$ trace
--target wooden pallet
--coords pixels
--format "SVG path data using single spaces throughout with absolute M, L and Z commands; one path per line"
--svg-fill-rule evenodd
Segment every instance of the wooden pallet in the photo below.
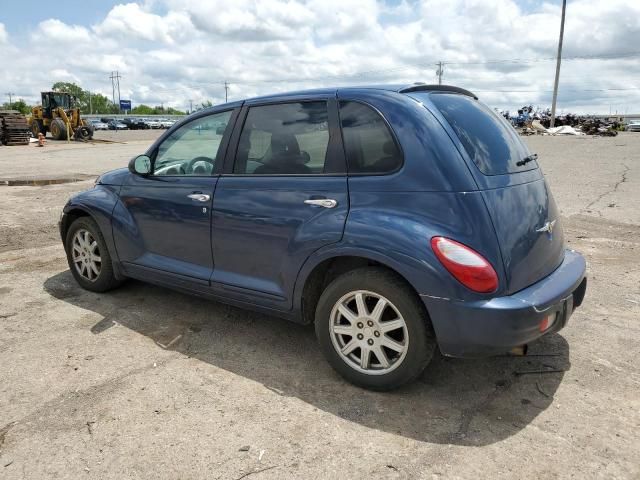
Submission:
M 31 134 L 26 117 L 17 111 L 0 111 L 0 143 L 11 146 L 12 145 L 28 145 Z

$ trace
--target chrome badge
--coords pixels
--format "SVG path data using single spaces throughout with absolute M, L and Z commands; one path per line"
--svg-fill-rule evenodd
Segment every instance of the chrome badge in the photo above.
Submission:
M 542 233 L 547 232 L 549 236 L 549 238 L 552 238 L 553 229 L 556 222 L 556 220 L 552 220 L 554 221 L 547 221 L 541 228 L 537 229 L 536 228 L 536 232 Z

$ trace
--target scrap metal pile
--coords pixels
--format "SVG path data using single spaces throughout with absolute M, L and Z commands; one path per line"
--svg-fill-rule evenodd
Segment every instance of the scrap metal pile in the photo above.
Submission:
M 554 128 L 550 128 L 551 109 L 539 110 L 534 110 L 533 106 L 529 105 L 517 110 L 517 115 L 513 116 L 509 111 L 505 111 L 499 112 L 522 134 L 528 135 L 535 134 L 567 135 L 587 135 L 616 136 L 621 125 L 618 121 L 607 121 L 595 117 L 582 115 L 567 114 L 556 116 Z
M 28 145 L 31 134 L 26 117 L 17 111 L 11 110 L 0 110 L 0 143 L 6 145 Z

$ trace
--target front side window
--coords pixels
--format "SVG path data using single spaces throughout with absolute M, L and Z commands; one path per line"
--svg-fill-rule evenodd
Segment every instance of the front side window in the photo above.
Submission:
M 210 176 L 215 170 L 216 162 L 223 160 L 219 158 L 219 147 L 231 116 L 231 110 L 199 118 L 182 126 L 167 137 L 159 146 L 154 165 L 154 175 L 159 176 Z
M 324 174 L 329 138 L 327 102 L 321 101 L 317 102 L 290 103 L 251 107 L 248 112 L 239 142 L 233 173 L 258 175 L 265 174 L 279 175 L 300 174 Z
M 361 174 L 365 173 L 374 174 L 388 173 L 396 170 L 402 165 L 402 155 L 385 121 L 373 108 L 357 102 L 349 101 L 340 101 L 340 118 L 349 173 Z

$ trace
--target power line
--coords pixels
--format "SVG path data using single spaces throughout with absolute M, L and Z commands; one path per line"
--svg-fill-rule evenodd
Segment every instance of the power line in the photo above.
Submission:
M 299 83 L 348 78 L 361 77 L 365 77 L 373 75 L 389 73 L 412 69 L 423 68 L 434 65 L 470 65 L 486 65 L 508 63 L 536 63 L 541 62 L 556 61 L 556 57 L 542 58 L 489 60 L 474 62 L 461 62 L 447 61 L 418 63 L 396 67 L 373 70 L 365 70 L 357 72 L 301 78 L 300 77 L 278 78 L 272 78 L 260 80 L 251 80 L 245 81 L 239 78 L 228 80 L 215 80 L 208 82 L 192 82 L 198 85 L 215 85 L 224 84 L 229 81 L 241 85 L 260 85 L 272 83 Z M 604 55 L 583 55 L 565 56 L 562 60 L 609 60 L 636 57 L 640 56 L 640 52 L 629 52 L 627 53 Z
M 630 88 L 612 88 L 590 89 L 562 89 L 563 92 L 595 92 L 618 91 L 636 91 L 640 90 L 640 87 L 634 87 Z M 555 90 L 507 90 L 477 89 L 473 89 L 473 92 L 503 93 L 551 93 Z
M 194 89 L 223 84 L 227 93 L 230 82 L 240 85 L 251 86 L 275 83 L 299 83 L 319 81 L 323 81 L 331 79 L 347 79 L 402 71 L 412 69 L 423 68 L 434 65 L 439 66 L 438 70 L 442 72 L 445 65 L 481 65 L 511 63 L 534 63 L 548 61 L 556 61 L 557 57 L 550 57 L 546 58 L 514 59 L 491 60 L 474 62 L 458 62 L 450 61 L 428 62 L 383 69 L 362 71 L 342 74 L 327 75 L 303 78 L 298 77 L 282 78 L 274 78 L 258 80 L 251 80 L 245 81 L 239 78 L 235 79 L 227 80 L 220 79 L 207 82 L 193 82 L 189 85 L 184 85 L 185 88 L 194 88 Z M 562 60 L 606 60 L 635 57 L 640 56 L 640 52 L 629 52 L 624 53 L 605 55 L 565 56 Z M 182 90 L 182 88 L 168 88 L 164 89 L 154 89 L 155 92 L 169 92 Z M 441 73 L 435 73 L 441 78 Z
M 487 64 L 520 63 L 536 63 L 540 62 L 553 61 L 557 60 L 557 57 L 539 57 L 541 58 L 515 59 L 507 59 L 493 60 L 460 62 L 456 61 L 445 61 L 444 63 L 448 65 L 483 65 Z M 562 60 L 606 60 L 636 57 L 640 56 L 640 52 L 627 52 L 629 53 L 624 53 L 605 55 L 584 55 L 564 56 Z

